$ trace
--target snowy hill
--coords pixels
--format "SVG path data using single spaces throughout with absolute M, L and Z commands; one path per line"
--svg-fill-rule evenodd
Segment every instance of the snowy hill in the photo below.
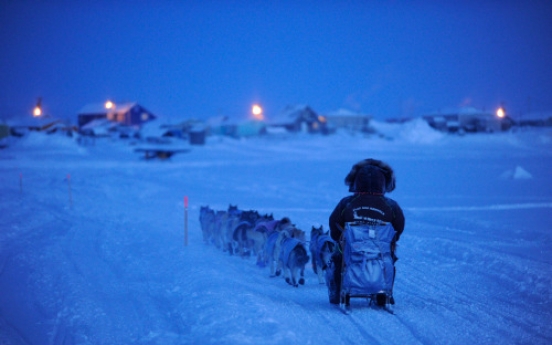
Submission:
M 205 144 L 165 161 L 141 159 L 128 144 L 110 140 L 97 140 L 94 146 L 80 146 L 72 139 L 31 133 L 0 152 L 0 209 L 0 344 L 482 344 L 550 344 L 552 340 L 551 248 L 552 200 L 552 130 L 541 129 L 485 135 L 449 136 L 434 131 L 424 122 L 413 122 L 401 125 L 373 123 L 383 136 L 348 135 L 264 137 L 239 140 L 210 136 Z M 395 316 L 375 309 L 360 301 L 352 301 L 353 313 L 346 316 L 328 302 L 326 286 L 320 285 L 308 263 L 305 284 L 294 289 L 280 277 L 269 278 L 268 268 L 258 268 L 253 260 L 234 257 L 202 242 L 198 218 L 200 205 L 225 210 L 229 204 L 287 217 L 307 232 L 314 223 L 327 226 L 328 216 L 341 197 L 348 194 L 343 181 L 352 164 L 369 157 L 385 160 L 397 173 L 397 189 L 389 195 L 405 210 L 406 228 L 399 244 L 395 293 Z M 184 246 L 184 195 L 189 198 L 188 220 L 189 244 Z

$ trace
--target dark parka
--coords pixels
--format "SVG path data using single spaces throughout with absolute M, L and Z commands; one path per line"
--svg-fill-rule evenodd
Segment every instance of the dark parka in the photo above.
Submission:
M 343 198 L 334 209 L 329 218 L 330 235 L 335 241 L 339 242 L 341 235 L 341 229 L 345 228 L 345 223 L 357 221 L 366 222 L 390 222 L 393 226 L 396 232 L 394 242 L 398 241 L 404 229 L 405 223 L 405 219 L 402 210 L 396 201 L 384 196 L 385 193 L 390 192 L 395 189 L 395 177 L 392 168 L 384 162 L 373 159 L 366 159 L 354 165 L 345 179 L 345 184 L 349 186 L 349 191 L 355 194 Z

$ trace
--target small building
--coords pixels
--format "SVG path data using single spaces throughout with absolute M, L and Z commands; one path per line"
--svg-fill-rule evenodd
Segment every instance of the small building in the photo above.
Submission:
M 239 122 L 236 126 L 234 135 L 237 137 L 251 137 L 264 134 L 266 133 L 266 125 L 263 121 L 255 120 L 247 120 Z
M 96 137 L 106 137 L 110 136 L 110 133 L 114 132 L 114 128 L 116 127 L 116 123 L 110 121 L 105 118 L 99 118 L 88 122 L 81 126 L 80 125 L 79 131 L 81 135 Z
M 189 129 L 188 134 L 189 132 L 189 143 L 192 145 L 204 145 L 206 140 L 206 129 L 204 125 L 202 124 L 197 124 Z
M 370 121 L 372 117 L 368 115 L 364 114 L 356 113 L 346 109 L 339 109 L 339 110 L 325 114 L 324 116 L 326 119 L 328 127 L 334 129 L 345 129 L 353 131 L 362 131 L 364 132 L 369 130 Z
M 327 127 L 326 118 L 323 116 L 319 116 L 313 109 L 308 106 L 302 105 L 296 105 L 294 106 L 288 106 L 276 116 L 272 117 L 267 123 L 269 127 L 282 127 L 291 132 L 325 133 L 327 133 Z
M 512 126 L 513 122 L 509 117 L 499 117 L 495 114 L 471 107 L 465 107 L 458 109 L 450 109 L 429 114 L 423 116 L 423 119 L 427 121 L 430 126 L 440 131 L 453 132 L 495 132 L 507 130 Z
M 208 119 L 205 125 L 206 127 L 206 134 L 213 135 L 223 135 L 238 138 L 255 136 L 265 134 L 267 125 L 264 121 L 258 120 L 251 120 L 251 119 L 239 121 L 227 116 L 222 116 Z
M 206 131 L 207 135 L 231 135 L 232 131 L 235 131 L 235 123 L 231 123 L 229 116 L 218 116 L 216 117 L 212 117 L 207 119 L 205 123 L 206 127 Z
M 10 129 L 9 125 L 2 123 L 0 123 L 0 148 L 4 148 L 8 146 L 8 140 L 10 136 Z
M 204 126 L 204 122 L 193 118 L 169 124 L 168 123 L 160 125 L 161 129 L 165 130 L 164 136 L 177 138 L 182 139 L 188 139 L 191 132 L 199 127 Z
M 126 103 L 118 105 L 113 104 L 109 109 L 103 104 L 89 104 L 83 107 L 78 113 L 78 126 L 82 128 L 86 124 L 94 120 L 102 119 L 106 119 L 110 121 L 117 122 L 129 126 L 140 126 L 144 123 L 156 119 L 156 116 L 137 103 Z

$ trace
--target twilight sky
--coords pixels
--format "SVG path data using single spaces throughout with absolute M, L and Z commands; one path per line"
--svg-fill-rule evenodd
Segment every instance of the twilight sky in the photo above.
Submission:
M 157 115 L 171 119 L 202 118 L 219 115 L 246 118 L 254 101 L 262 105 L 268 118 L 288 105 L 307 104 L 320 114 L 342 108 L 369 114 L 379 119 L 415 116 L 445 108 L 467 105 L 492 111 L 502 103 L 514 118 L 531 111 L 552 110 L 552 1 L 481 0 L 477 1 L 254 1 L 99 0 L 81 1 L 59 0 L 0 0 L 0 118 L 29 117 L 37 98 L 41 96 L 45 112 L 57 117 L 76 118 L 77 111 L 87 103 L 102 103 L 109 99 L 117 103 L 136 101 Z

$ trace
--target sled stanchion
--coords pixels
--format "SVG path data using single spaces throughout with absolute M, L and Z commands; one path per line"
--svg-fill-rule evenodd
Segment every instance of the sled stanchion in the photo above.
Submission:
M 71 207 L 73 206 L 72 193 L 70 180 L 71 178 L 70 174 L 67 174 L 68 188 L 68 192 L 70 205 Z
M 184 196 L 184 246 L 187 246 L 188 244 L 188 197 L 186 196 Z

